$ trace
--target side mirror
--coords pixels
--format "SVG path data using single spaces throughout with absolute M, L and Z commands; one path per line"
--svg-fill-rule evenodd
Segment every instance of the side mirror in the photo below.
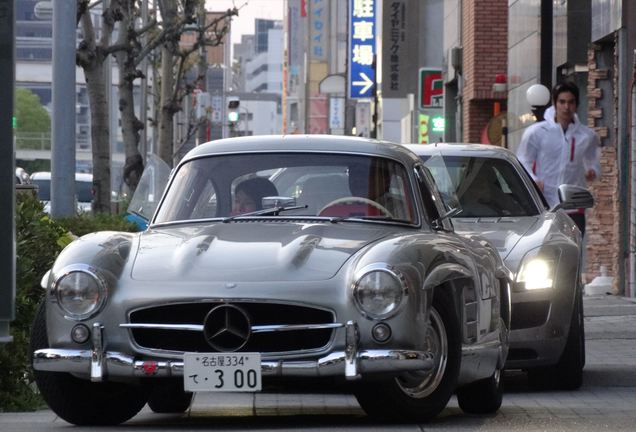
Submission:
M 560 202 L 550 211 L 555 211 L 559 209 L 564 209 L 566 210 L 584 208 L 591 208 L 594 204 L 594 199 L 591 193 L 585 188 L 579 186 L 567 184 L 561 184 L 558 189 L 558 194 Z

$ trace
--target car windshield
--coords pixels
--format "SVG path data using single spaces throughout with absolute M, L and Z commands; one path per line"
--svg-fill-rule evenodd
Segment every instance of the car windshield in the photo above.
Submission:
M 457 217 L 482 217 L 529 216 L 539 214 L 538 209 L 519 174 L 511 164 L 503 159 L 491 158 L 479 158 L 455 156 L 444 156 L 444 160 L 463 211 Z
M 355 218 L 412 223 L 417 222 L 412 191 L 406 169 L 396 161 L 377 157 L 345 154 L 301 153 L 247 154 L 217 155 L 193 160 L 186 163 L 179 168 L 157 213 L 155 223 L 212 218 L 232 218 L 244 216 L 278 215 L 286 217 L 307 216 L 317 216 L 341 218 Z

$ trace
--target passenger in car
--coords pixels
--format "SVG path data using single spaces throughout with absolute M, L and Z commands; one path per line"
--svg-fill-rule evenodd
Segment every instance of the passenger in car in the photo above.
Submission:
M 262 209 L 262 198 L 268 196 L 277 196 L 278 194 L 277 189 L 271 181 L 262 177 L 258 177 L 245 180 L 238 184 L 235 189 L 232 213 L 234 215 L 256 211 Z

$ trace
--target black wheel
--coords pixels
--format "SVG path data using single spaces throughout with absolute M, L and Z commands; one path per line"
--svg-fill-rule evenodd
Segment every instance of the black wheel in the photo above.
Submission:
M 490 414 L 495 412 L 501 407 L 503 396 L 503 369 L 497 369 L 491 377 L 477 381 L 461 388 L 457 392 L 457 397 L 459 406 L 465 413 L 476 414 Z
M 537 368 L 528 371 L 528 379 L 531 385 L 538 388 L 545 389 L 574 390 L 578 389 L 582 384 L 583 369 L 585 364 L 585 340 L 583 303 L 581 291 L 579 290 L 576 296 L 568 336 L 564 350 L 557 364 L 552 366 Z
M 581 291 L 579 290 L 576 297 L 570 328 L 566 345 L 559 361 L 556 366 L 556 370 L 557 384 L 560 389 L 567 390 L 574 390 L 580 388 L 582 381 L 583 370 L 585 363 L 585 343 L 584 320 L 583 301 Z
M 509 322 L 506 318 L 500 318 L 500 341 L 502 349 L 496 368 L 492 376 L 469 384 L 458 389 L 457 394 L 458 403 L 460 407 L 464 412 L 472 414 L 488 414 L 495 413 L 501 406 L 503 398 L 503 385 L 504 367 L 507 353 L 508 337 L 509 331 L 506 323 Z
M 50 408 L 61 418 L 70 423 L 77 425 L 113 425 L 122 423 L 134 417 L 143 407 L 148 399 L 143 387 L 110 382 L 95 383 L 87 380 L 77 378 L 67 373 L 34 371 L 36 384 L 42 396 Z M 48 347 L 45 317 L 45 306 L 43 302 L 39 308 L 33 323 L 30 348 L 32 354 L 35 350 Z
M 170 380 L 153 385 L 150 392 L 148 400 L 148 405 L 154 413 L 182 413 L 188 409 L 191 403 L 193 397 L 193 393 L 184 391 L 182 381 Z
M 438 289 L 434 295 L 430 319 L 431 326 L 427 335 L 429 346 L 435 351 L 435 366 L 431 372 L 410 372 L 388 380 L 365 382 L 355 391 L 355 395 L 363 410 L 371 417 L 382 420 L 417 421 L 427 421 L 437 416 L 446 406 L 455 389 L 461 360 L 461 337 L 458 319 L 451 295 Z

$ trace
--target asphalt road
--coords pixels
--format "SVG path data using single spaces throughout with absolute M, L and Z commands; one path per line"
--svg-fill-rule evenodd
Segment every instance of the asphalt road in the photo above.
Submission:
M 636 303 L 628 299 L 612 296 L 593 296 L 585 298 L 587 361 L 582 389 L 573 392 L 537 391 L 528 385 L 525 374 L 518 372 L 509 372 L 505 380 L 506 390 L 502 407 L 497 414 L 490 416 L 472 416 L 464 414 L 458 407 L 454 397 L 438 419 L 426 424 L 376 424 L 366 417 L 352 396 L 340 393 L 298 394 L 286 394 L 272 393 L 215 395 L 207 393 L 197 393 L 190 410 L 182 415 L 156 415 L 147 408 L 130 421 L 118 427 L 99 428 L 100 431 L 194 431 L 202 430 L 231 431 L 253 430 L 258 431 L 374 431 L 464 431 L 563 431 L 636 430 Z M 25 431 L 34 432 L 57 430 L 92 431 L 96 428 L 74 427 L 58 418 L 49 409 L 30 413 L 0 413 L 0 432 Z

